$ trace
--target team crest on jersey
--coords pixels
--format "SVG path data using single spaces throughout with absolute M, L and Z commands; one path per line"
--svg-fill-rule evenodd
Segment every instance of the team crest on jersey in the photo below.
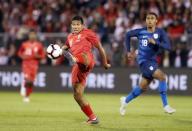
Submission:
M 153 37 L 156 39 L 159 37 L 157 33 L 153 34 Z
M 153 68 L 155 67 L 151 66 L 149 68 L 151 71 L 155 69 Z
M 77 37 L 76 43 L 77 42 L 79 42 L 81 37 L 81 35 L 80 33 Z

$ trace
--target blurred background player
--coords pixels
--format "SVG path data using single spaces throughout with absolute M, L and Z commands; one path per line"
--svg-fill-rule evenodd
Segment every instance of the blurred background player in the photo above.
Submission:
M 33 90 L 34 82 L 39 66 L 39 61 L 45 57 L 44 47 L 43 47 L 42 43 L 37 40 L 37 35 L 35 31 L 31 30 L 28 35 L 29 39 L 27 41 L 23 42 L 18 52 L 18 56 L 22 59 L 22 70 L 24 77 L 24 81 L 21 87 L 21 94 L 24 98 L 23 99 L 24 102 L 28 102 L 30 101 L 29 97 Z
M 163 107 L 165 112 L 170 114 L 175 112 L 176 110 L 171 107 L 168 105 L 166 91 L 167 91 L 166 76 L 158 67 L 158 65 L 156 59 L 158 52 L 160 48 L 163 48 L 167 50 L 171 50 L 170 44 L 168 38 L 166 34 L 163 29 L 156 28 L 157 20 L 157 16 L 155 13 L 151 12 L 146 15 L 146 26 L 148 27 L 132 30 L 126 33 L 126 39 L 127 55 L 129 60 L 135 58 L 136 54 L 132 51 L 130 51 L 130 38 L 132 37 L 136 37 L 139 41 L 139 46 L 138 50 L 137 61 L 139 65 L 140 70 L 142 73 L 142 78 L 138 86 L 134 87 L 130 93 L 125 97 L 121 97 L 121 101 L 120 114 L 123 115 L 125 114 L 125 110 L 128 103 L 135 98 L 145 91 L 146 91 L 149 85 L 153 79 L 158 79 L 159 81 L 159 92 L 162 99 Z
M 87 101 L 83 96 L 86 80 L 87 77 L 90 72 L 93 68 L 95 63 L 94 58 L 92 51 L 92 48 L 95 47 L 97 48 L 101 56 L 103 65 L 105 69 L 109 69 L 111 65 L 107 63 L 106 53 L 105 52 L 96 34 L 92 31 L 88 29 L 84 28 L 84 24 L 83 19 L 81 16 L 76 16 L 72 18 L 71 26 L 72 30 L 72 33 L 68 35 L 66 42 L 66 43 L 63 47 L 62 46 L 64 55 L 74 63 L 73 67 L 72 68 L 72 83 L 74 91 L 74 98 L 81 108 L 81 109 L 89 119 L 88 119 L 87 123 L 90 124 L 98 124 L 98 121 L 99 122 L 97 117 L 94 113 L 90 105 Z M 70 52 L 68 50 L 69 48 Z

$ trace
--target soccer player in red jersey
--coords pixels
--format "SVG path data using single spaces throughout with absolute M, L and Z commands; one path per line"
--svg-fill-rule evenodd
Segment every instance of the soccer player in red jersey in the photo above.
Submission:
M 32 29 L 29 33 L 29 40 L 23 42 L 18 52 L 18 56 L 22 59 L 22 71 L 24 75 L 24 81 L 25 93 L 22 95 L 24 96 L 23 100 L 24 102 L 28 102 L 30 101 L 29 97 L 32 92 L 33 88 L 33 84 L 39 67 L 39 61 L 44 58 L 45 58 L 45 52 L 42 43 L 41 43 L 37 40 L 36 31 L 35 33 Z
M 66 57 L 74 62 L 72 69 L 72 83 L 74 91 L 74 98 L 81 108 L 81 109 L 89 119 L 88 119 L 87 123 L 90 124 L 98 124 L 99 122 L 97 117 L 94 113 L 90 105 L 84 97 L 83 94 L 87 77 L 90 72 L 93 68 L 95 63 L 94 58 L 92 51 L 92 48 L 95 47 L 97 48 L 101 56 L 103 65 L 105 69 L 109 69 L 111 65 L 107 63 L 106 53 L 105 52 L 96 34 L 92 31 L 84 27 L 83 20 L 81 16 L 74 16 L 71 23 L 72 33 L 68 35 L 65 45 L 62 47 L 64 55 Z

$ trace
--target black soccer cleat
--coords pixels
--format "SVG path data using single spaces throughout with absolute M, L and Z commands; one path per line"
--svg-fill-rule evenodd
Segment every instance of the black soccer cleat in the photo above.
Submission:
M 87 124 L 94 124 L 92 125 L 97 124 L 99 123 L 99 119 L 96 117 L 95 119 L 91 119 L 87 120 Z

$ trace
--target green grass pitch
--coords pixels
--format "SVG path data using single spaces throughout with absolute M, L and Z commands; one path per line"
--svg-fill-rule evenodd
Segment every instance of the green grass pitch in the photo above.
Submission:
M 159 96 L 150 96 L 144 95 L 139 97 L 128 105 L 126 115 L 123 117 L 119 115 L 119 99 L 121 95 L 111 94 L 90 94 L 86 93 L 86 97 L 90 102 L 94 110 L 99 117 L 100 121 L 100 125 L 88 125 L 84 123 L 87 119 L 73 99 L 72 94 L 68 93 L 34 93 L 31 98 L 31 103 L 23 103 L 20 95 L 16 92 L 0 92 L 0 131 L 192 131 L 192 96 L 170 96 L 169 101 L 172 106 L 178 110 L 175 114 L 169 115 L 164 113 L 161 106 L 161 101 Z

